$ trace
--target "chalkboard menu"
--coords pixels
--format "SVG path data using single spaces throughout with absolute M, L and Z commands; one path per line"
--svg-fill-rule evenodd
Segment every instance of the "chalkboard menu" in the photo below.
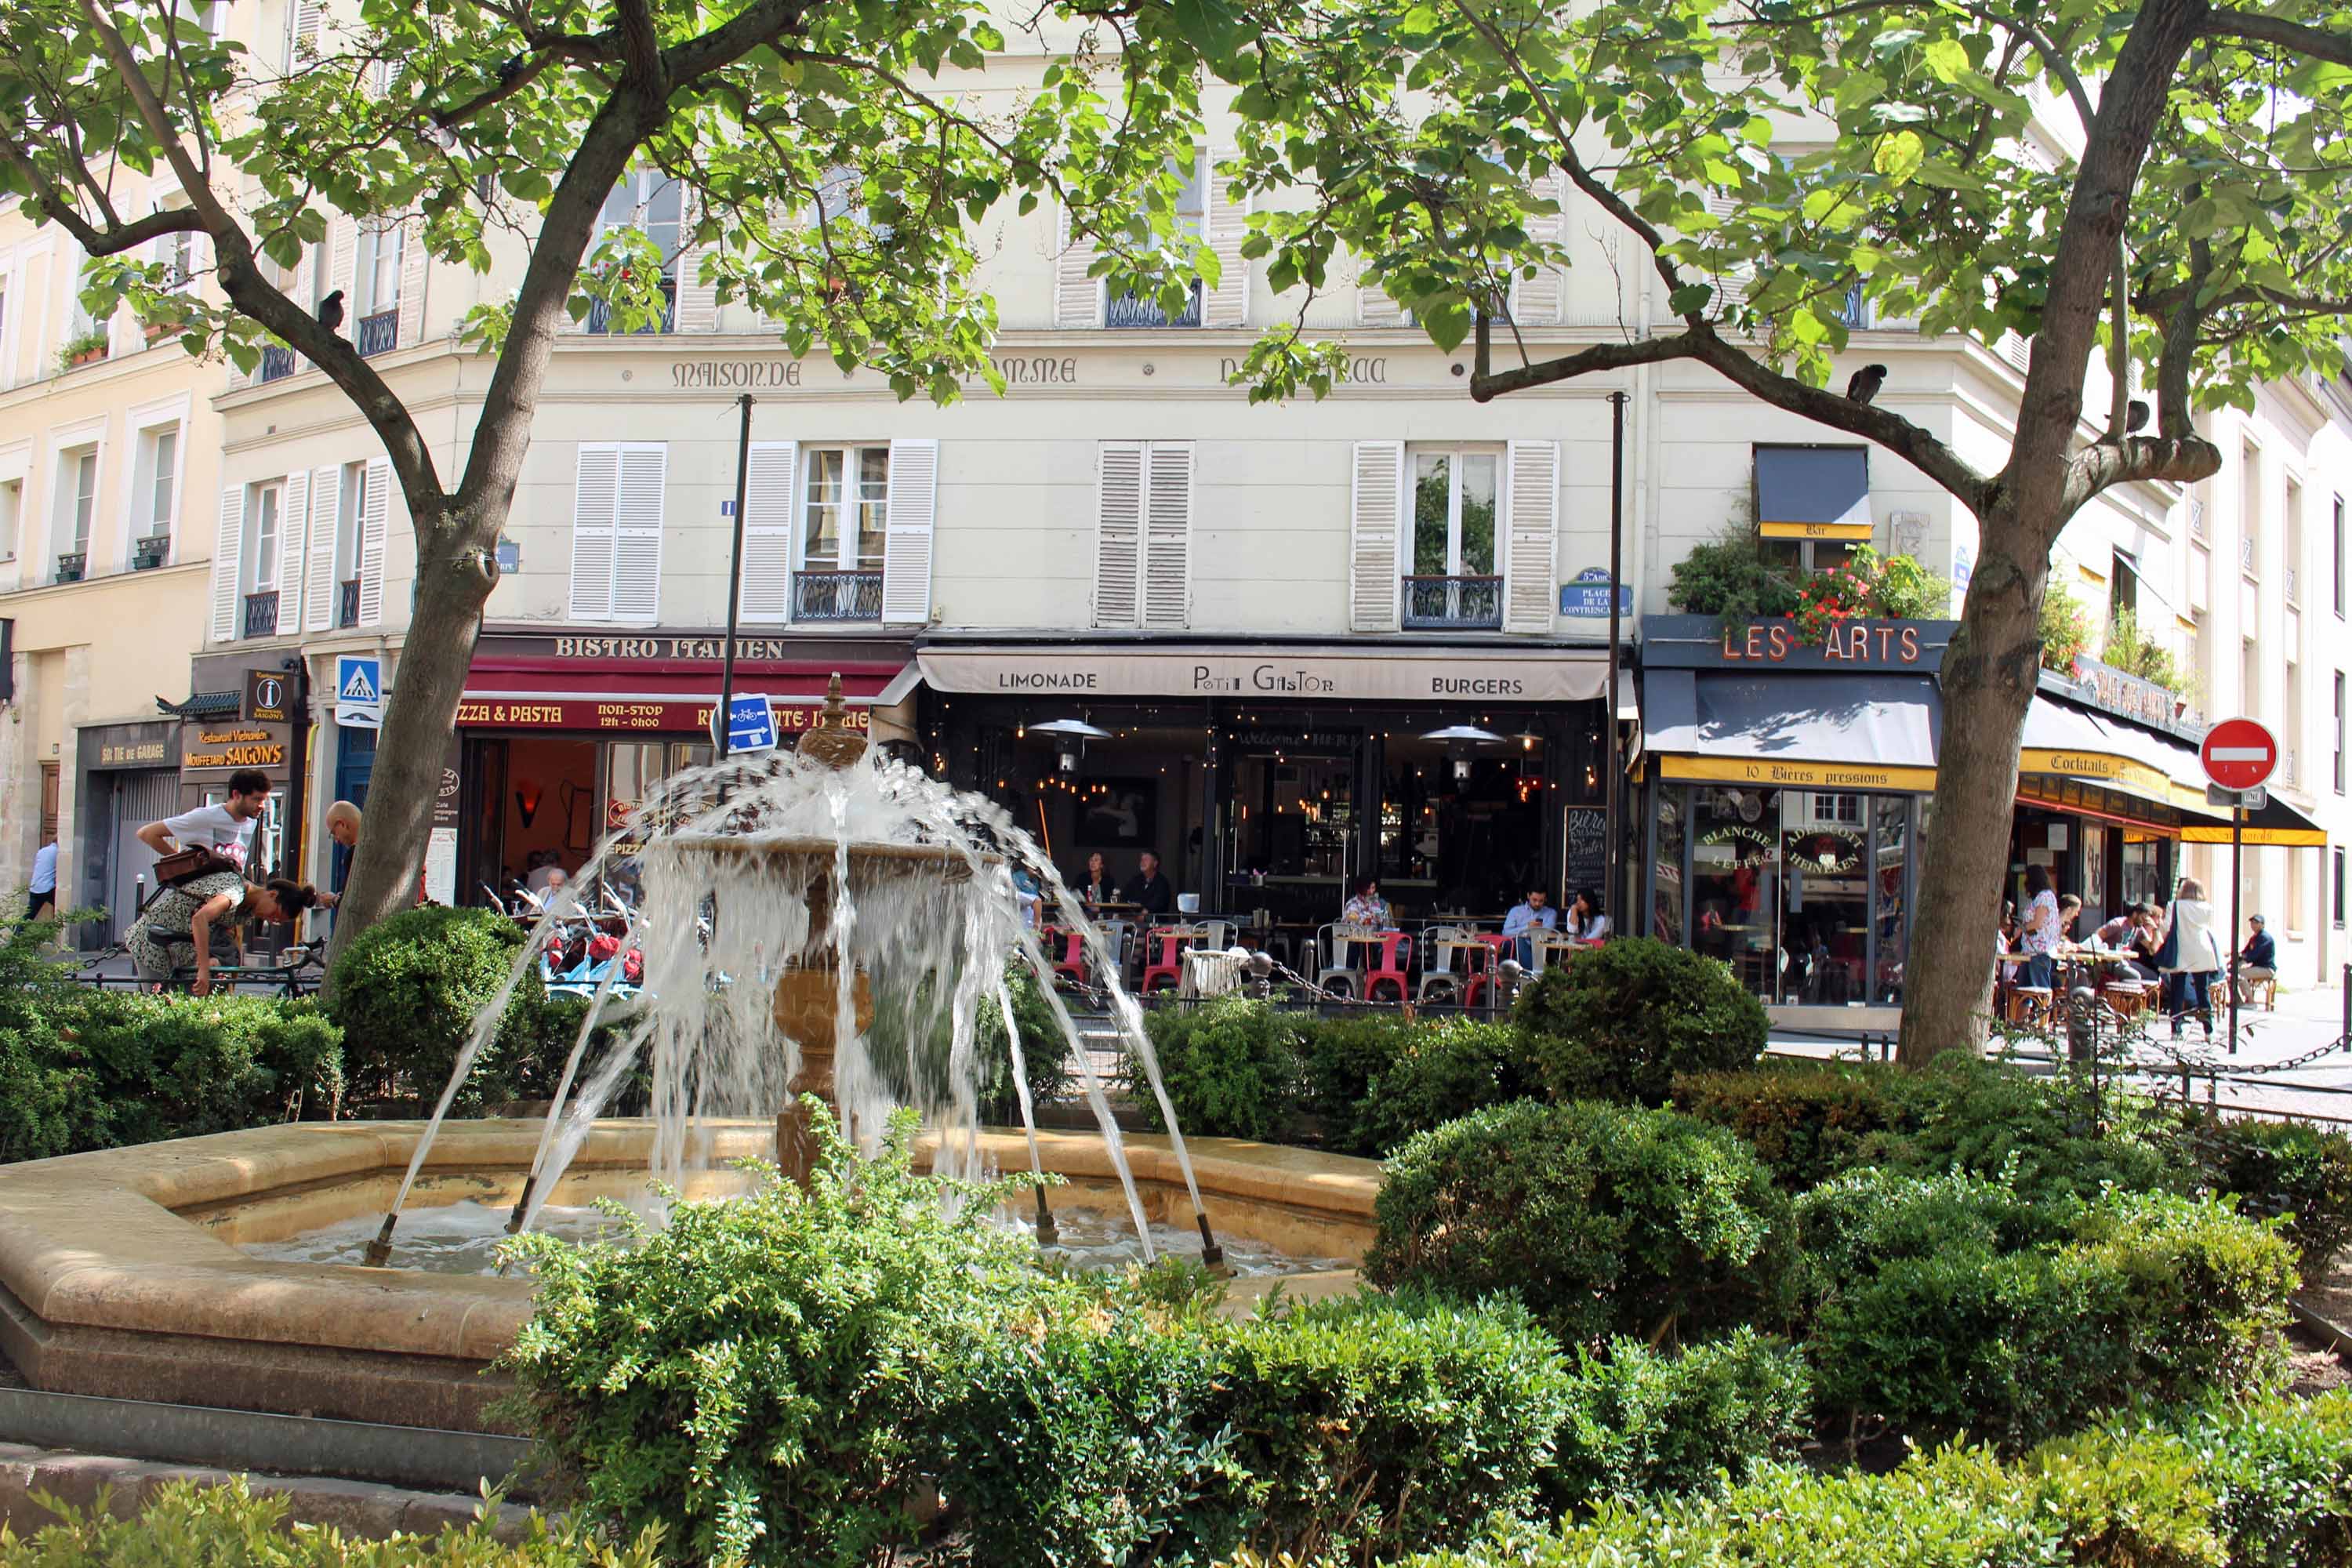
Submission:
M 1559 901 L 1564 907 L 1580 889 L 1600 889 L 1606 877 L 1607 815 L 1601 808 L 1571 807 L 1566 811 L 1566 886 L 1560 890 Z

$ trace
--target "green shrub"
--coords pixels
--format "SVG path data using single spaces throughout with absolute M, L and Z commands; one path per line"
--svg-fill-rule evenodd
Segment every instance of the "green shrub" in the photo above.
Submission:
M 73 1063 L 70 1050 L 59 1040 L 51 1021 L 45 1017 L 0 1027 L 0 1163 L 37 1159 L 106 1144 L 100 1127 L 106 1107 L 94 1091 L 92 1074 Z
M 429 1099 L 441 1092 L 481 1010 L 488 1006 L 511 971 L 525 937 L 512 920 L 488 910 L 424 907 L 390 915 L 355 938 L 337 960 L 331 980 L 331 1013 L 346 1038 L 345 1069 L 352 1083 L 390 1093 L 402 1082 L 409 1092 Z M 557 1073 L 572 1041 L 548 1022 L 545 989 L 534 965 L 515 990 L 496 1036 L 470 1076 L 458 1104 L 470 1109 L 511 1094 L 514 1079 L 551 1081 L 549 1056 Z
M 1069 1047 L 1060 1024 L 1032 972 L 1017 964 L 1007 972 L 1007 989 L 1023 1047 L 1032 1106 L 1060 1099 L 1069 1092 Z M 1010 1045 L 1002 1011 L 992 994 L 982 998 L 975 1023 L 975 1048 L 982 1072 L 978 1111 L 983 1122 L 995 1125 L 1018 1125 L 1019 1098 L 1014 1087 Z
M 403 1532 L 382 1542 L 350 1538 L 331 1525 L 289 1529 L 289 1501 L 281 1496 L 254 1496 L 242 1478 L 216 1487 L 179 1480 L 163 1484 L 129 1517 L 115 1517 L 105 1496 L 87 1510 L 47 1502 L 56 1520 L 22 1537 L 0 1524 L 0 1568 L 127 1568 L 131 1565 L 216 1568 L 659 1568 L 658 1540 L 647 1534 L 625 1550 L 609 1546 L 577 1526 L 556 1528 L 537 1514 L 528 1516 L 520 1540 L 502 1542 L 479 1521 L 429 1535 Z
M 682 1204 L 633 1247 L 573 1247 L 543 1236 L 526 1236 L 517 1246 L 538 1272 L 537 1309 L 507 1355 L 559 1484 L 588 1511 L 632 1533 L 656 1524 L 681 1560 L 783 1564 L 861 1561 L 915 1538 L 908 1503 L 951 1439 L 942 1413 L 1021 1323 L 1042 1327 L 1096 1303 L 1098 1288 L 1040 1271 L 1030 1242 L 990 1220 L 995 1204 L 1024 1184 L 973 1187 L 911 1173 L 912 1111 L 893 1118 L 877 1159 L 860 1161 L 818 1101 L 807 1100 L 822 1161 L 807 1194 L 779 1181 L 730 1204 Z
M 311 1002 L 253 996 L 164 997 L 118 991 L 91 991 L 58 1021 L 104 1106 L 104 1139 L 115 1145 L 222 1131 L 303 1117 L 331 1117 L 341 1092 L 341 1033 Z
M 1770 1467 L 1722 1497 L 1667 1497 L 1606 1505 L 1539 1538 L 1517 1531 L 1479 1550 L 1411 1560 L 1425 1568 L 2312 1568 L 2341 1563 L 2352 1536 L 2352 1397 L 2339 1391 L 2309 1402 L 2277 1397 L 2186 1416 L 2172 1429 L 2139 1418 L 2056 1442 L 2007 1464 L 1981 1447 L 1948 1447 L 1914 1454 L 1890 1473 Z
M 1734 1132 L 1751 1144 L 1786 1188 L 1801 1192 L 1853 1166 L 1885 1155 L 1887 1138 L 1916 1126 L 1914 1108 L 1892 1077 L 1907 1069 L 1825 1062 L 1766 1061 L 1748 1069 L 1685 1074 L 1675 1079 L 1671 1090 L 1674 1109 Z
M 1604 1499 L 1633 1499 L 1654 1491 L 1696 1492 L 1743 1480 L 1760 1464 L 1791 1453 L 1810 1431 L 1811 1382 L 1801 1356 L 1744 1328 L 1725 1340 L 1661 1353 L 1633 1339 L 1612 1342 L 1603 1356 L 1585 1350 L 1572 1389 L 1569 1416 L 1559 1431 L 1546 1499 L 1559 1509 L 1580 1510 Z
M 1376 1208 L 1377 1237 L 1363 1264 L 1367 1277 L 1383 1286 L 1418 1285 L 1468 1296 L 1515 1293 L 1563 1341 L 1591 1342 L 1620 1333 L 1651 1341 L 1675 1330 L 1693 1337 L 1752 1321 L 1777 1321 L 1789 1305 L 1791 1279 L 1788 1201 L 1748 1150 L 1730 1135 L 1678 1115 L 1583 1101 L 1553 1106 L 1520 1101 L 1482 1111 L 1412 1139 L 1390 1162 Z
M 1297 1104 L 1298 1037 L 1290 1019 L 1265 1001 L 1229 995 L 1192 1006 L 1162 1007 L 1147 1015 L 1147 1028 L 1179 1126 L 1187 1133 L 1260 1140 L 1269 1138 L 1291 1117 Z M 1141 1061 L 1130 1053 L 1125 1080 L 1151 1128 L 1164 1131 L 1164 1122 Z
M 2307 1123 L 2194 1116 L 2184 1130 L 2189 1155 L 2211 1189 L 2239 1196 L 2242 1208 L 2259 1215 L 2285 1216 L 2284 1234 L 2295 1247 L 2305 1275 L 2318 1274 L 2352 1237 L 2352 1137 Z
M 1395 1014 L 1376 1012 L 1328 1017 L 1302 1016 L 1296 1020 L 1301 1082 L 1301 1109 L 1320 1120 L 1334 1145 L 1354 1142 L 1349 1131 L 1373 1082 L 1430 1031 L 1430 1026 Z M 1349 1152 L 1370 1152 L 1358 1147 Z
M 1677 1074 L 1749 1066 L 1760 1057 L 1767 1040 L 1767 1014 L 1723 963 L 1653 938 L 1624 938 L 1576 952 L 1551 966 L 1522 993 L 1512 1015 L 1535 1070 L 1554 1099 L 1598 1098 L 1663 1104 Z
M 1234 1336 L 1222 1379 L 1230 1392 L 1220 1423 L 1236 1434 L 1234 1458 L 1252 1480 L 1251 1545 L 1311 1562 L 1328 1556 L 1369 1562 L 1472 1539 L 1491 1518 L 1526 1510 L 1568 1408 L 1569 1378 L 1556 1350 L 1529 1317 L 1505 1303 L 1468 1310 L 1414 1294 L 1399 1298 L 1363 1296 L 1310 1306 L 1243 1325 Z
M 1810 1331 L 1806 1342 L 1826 1412 L 1887 1421 L 1916 1442 L 1969 1433 L 2011 1449 L 2068 1431 L 2095 1412 L 2140 1397 L 2178 1401 L 2257 1384 L 2271 1368 L 2294 1279 L 2291 1249 L 2270 1227 L 2237 1215 L 2220 1201 L 2114 1192 L 2087 1205 L 2068 1198 L 2042 1203 L 1959 1173 L 1927 1180 L 1858 1171 L 1799 1200 L 1799 1229 L 1808 1263 Z
M 963 1388 L 937 1417 L 938 1465 L 957 1532 L 983 1548 L 971 1555 L 998 1568 L 1071 1568 L 1108 1563 L 1213 1563 L 1240 1543 L 1248 1522 L 1251 1479 L 1233 1456 L 1236 1433 L 1207 1417 L 1219 1402 L 1220 1347 L 1231 1330 L 1193 1320 L 1165 1325 L 1137 1314 L 1106 1321 L 1065 1314 L 1036 1333 L 986 1345 Z
M 1371 1080 L 1337 1142 L 1346 1152 L 1385 1156 L 1411 1137 L 1475 1110 L 1528 1097 L 1536 1091 L 1517 1032 L 1507 1023 L 1456 1018 L 1417 1027 L 1407 1038 L 1404 1050 Z
M 1764 560 L 1754 525 L 1734 521 L 1716 540 L 1696 544 L 1673 567 L 1668 596 L 1671 607 L 1686 614 L 1717 616 L 1728 626 L 1740 626 L 1754 619 L 1791 616 L 1798 607 L 1797 584 L 1790 571 Z

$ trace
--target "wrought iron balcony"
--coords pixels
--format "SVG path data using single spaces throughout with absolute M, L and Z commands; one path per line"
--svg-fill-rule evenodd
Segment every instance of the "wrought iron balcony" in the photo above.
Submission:
M 82 581 L 87 574 L 87 552 L 61 552 L 57 558 L 56 583 L 64 584 Z
M 2284 586 L 2285 602 L 2292 605 L 2300 605 L 2301 600 L 2300 570 L 2297 566 L 2290 565 L 2284 570 Z
M 611 306 L 602 300 L 593 300 L 583 328 L 586 333 L 600 335 L 646 335 L 674 331 L 677 285 L 675 279 L 665 277 L 661 289 L 664 305 L 658 323 L 641 326 L 630 333 L 613 327 Z
M 878 570 L 794 573 L 793 618 L 796 621 L 876 621 L 881 618 L 883 573 Z
M 1470 575 L 1452 576 L 1410 575 L 1402 578 L 1403 592 L 1402 626 L 1406 629 L 1479 630 L 1501 627 L 1503 578 L 1499 575 Z
M 289 376 L 296 371 L 298 361 L 295 353 L 287 345 L 267 344 L 262 347 L 257 380 L 262 383 L 268 383 Z
M 398 344 L 398 311 L 396 306 L 393 309 L 380 311 L 360 319 L 353 331 L 352 339 L 357 353 L 363 358 L 391 351 Z
M 276 636 L 278 631 L 279 595 L 276 590 L 248 593 L 245 597 L 242 636 L 247 639 Z
M 1197 281 L 1192 285 L 1189 305 L 1182 312 L 1171 320 L 1157 299 L 1121 294 L 1109 296 L 1106 304 L 1106 328 L 1117 330 L 1142 330 L 1170 328 L 1197 328 L 1202 324 L 1202 289 Z
M 168 557 L 170 547 L 170 538 L 167 532 L 154 532 L 133 541 L 133 570 L 144 571 L 161 567 Z
M 355 577 L 339 583 L 337 606 L 337 627 L 341 628 L 352 627 L 358 624 L 361 580 Z

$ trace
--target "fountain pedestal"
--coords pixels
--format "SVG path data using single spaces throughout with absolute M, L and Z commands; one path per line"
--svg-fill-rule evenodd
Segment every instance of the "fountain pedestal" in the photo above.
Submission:
M 831 964 L 814 964 L 789 969 L 779 978 L 773 994 L 772 1018 L 778 1028 L 798 1045 L 799 1065 L 788 1086 L 788 1100 L 777 1117 L 776 1163 L 785 1176 L 805 1188 L 816 1161 L 817 1148 L 801 1096 L 816 1095 L 840 1114 L 834 1077 L 839 1016 L 838 969 Z M 853 1002 L 856 1026 L 861 1032 L 870 1025 L 874 1009 L 868 979 L 861 971 L 854 977 Z M 854 1135 L 854 1130 L 844 1124 L 844 1135 Z

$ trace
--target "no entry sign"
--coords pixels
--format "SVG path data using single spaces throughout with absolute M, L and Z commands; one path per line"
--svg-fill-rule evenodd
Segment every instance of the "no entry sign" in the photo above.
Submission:
M 2263 784 L 2274 771 L 2278 759 L 2278 745 L 2271 731 L 2258 721 L 2235 717 L 2214 725 L 2202 742 L 2200 755 L 2207 775 L 2216 784 L 2231 790 L 2249 790 Z

